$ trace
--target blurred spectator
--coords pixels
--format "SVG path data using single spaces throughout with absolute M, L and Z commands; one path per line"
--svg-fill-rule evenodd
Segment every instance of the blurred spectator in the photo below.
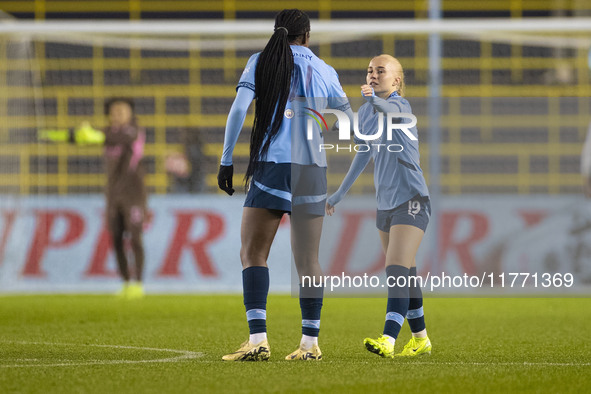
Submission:
M 171 188 L 171 192 L 176 193 L 202 193 L 207 191 L 206 177 L 207 171 L 207 159 L 203 151 L 203 145 L 200 133 L 197 128 L 188 128 L 182 130 L 181 144 L 185 147 L 184 152 L 170 152 L 167 156 L 165 162 L 165 167 L 168 174 L 172 176 Z

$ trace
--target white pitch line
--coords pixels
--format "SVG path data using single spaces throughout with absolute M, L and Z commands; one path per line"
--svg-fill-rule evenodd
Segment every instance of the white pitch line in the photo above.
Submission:
M 205 355 L 201 352 L 195 352 L 186 350 L 182 350 L 162 348 L 140 347 L 117 345 L 91 344 L 58 343 L 48 342 L 7 341 L 6 341 L 1 343 L 8 343 L 28 345 L 70 346 L 79 347 L 96 347 L 120 349 L 167 352 L 180 354 L 177 356 L 157 359 L 139 360 L 97 360 L 82 362 L 64 362 L 48 364 L 22 364 L 0 365 L 0 368 L 42 367 L 76 366 L 95 365 L 137 364 L 148 363 L 166 363 L 177 362 L 185 360 L 196 359 Z
M 184 350 L 162 348 L 140 347 L 117 345 L 91 344 L 57 343 L 47 342 L 7 341 L 0 341 L 0 343 L 9 343 L 29 345 L 75 346 L 88 347 L 96 347 L 137 350 L 169 352 L 179 354 L 178 356 L 166 358 L 145 360 L 97 360 L 82 362 L 67 362 L 48 364 L 24 364 L 0 365 L 0 368 L 39 367 L 74 366 L 97 365 L 132 364 L 153 363 L 167 363 L 193 359 L 197 359 L 204 356 L 204 353 Z M 400 366 L 410 365 L 414 366 L 419 365 L 438 365 L 461 366 L 514 366 L 537 367 L 587 367 L 591 366 L 591 362 L 581 363 L 537 362 L 467 362 L 459 361 L 455 362 L 417 361 L 418 362 L 401 363 Z M 325 360 L 324 363 L 343 363 L 339 360 Z M 353 363 L 368 364 L 368 361 L 359 360 Z M 206 360 L 202 360 L 197 362 L 216 363 L 216 361 Z M 18 361 L 33 360 L 35 359 L 19 359 Z

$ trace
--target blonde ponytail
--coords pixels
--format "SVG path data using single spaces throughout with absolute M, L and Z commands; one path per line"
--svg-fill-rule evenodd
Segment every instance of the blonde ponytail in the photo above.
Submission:
M 399 96 L 404 97 L 405 95 L 406 88 L 405 83 L 405 79 L 404 72 L 401 67 L 401 72 L 400 76 L 401 78 L 400 83 L 398 87 L 397 92 Z

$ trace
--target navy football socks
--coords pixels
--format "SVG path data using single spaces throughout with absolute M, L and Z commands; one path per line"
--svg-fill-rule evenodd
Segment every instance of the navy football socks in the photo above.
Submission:
M 399 265 L 386 266 L 386 272 L 388 279 L 388 296 L 386 320 L 383 333 L 384 334 L 396 339 L 400 331 L 409 308 L 409 288 L 408 283 L 409 269 Z
M 320 328 L 320 318 L 323 301 L 323 287 L 302 287 L 300 284 L 300 304 L 302 319 L 302 334 L 311 337 L 318 337 Z
M 269 271 L 268 267 L 255 266 L 246 268 L 242 271 L 243 285 L 243 295 L 247 318 L 250 334 L 254 334 L 266 332 L 266 306 L 269 287 Z
M 423 296 L 419 281 L 414 280 L 410 280 L 409 287 L 409 305 L 406 317 L 412 333 L 420 332 L 426 328 L 423 310 Z M 416 267 L 410 267 L 409 277 L 416 277 L 417 273 Z

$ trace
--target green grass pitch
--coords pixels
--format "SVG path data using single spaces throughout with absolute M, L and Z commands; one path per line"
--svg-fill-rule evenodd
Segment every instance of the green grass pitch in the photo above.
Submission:
M 383 327 L 385 299 L 327 299 L 323 310 L 320 343 L 325 359 L 319 362 L 290 362 L 282 359 L 300 343 L 300 321 L 298 300 L 288 296 L 270 295 L 268 309 L 268 327 L 272 360 L 258 363 L 221 362 L 221 356 L 236 349 L 248 334 L 241 296 L 213 295 L 209 296 L 150 296 L 138 301 L 123 301 L 111 296 L 0 296 L 0 393 L 190 393 L 213 392 L 485 392 L 587 392 L 591 386 L 591 341 L 587 332 L 591 318 L 591 299 L 429 298 L 425 300 L 426 319 L 434 354 L 416 359 L 382 359 L 366 351 L 362 343 L 364 336 L 379 336 Z M 399 350 L 411 336 L 406 323 L 396 345 Z

